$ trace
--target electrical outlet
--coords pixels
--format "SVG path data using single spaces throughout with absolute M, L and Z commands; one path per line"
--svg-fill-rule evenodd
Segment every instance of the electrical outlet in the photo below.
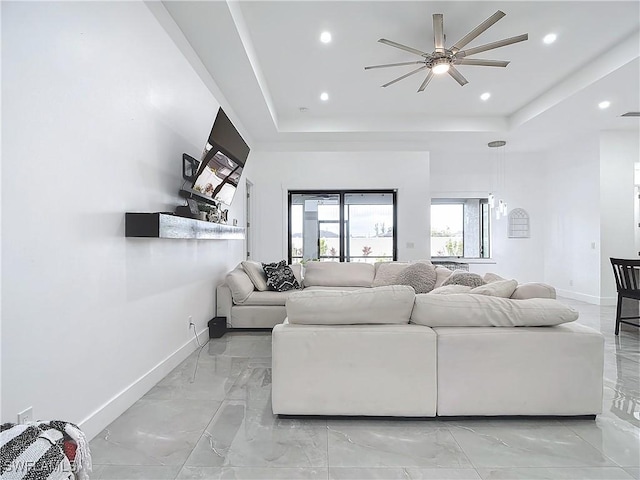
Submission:
M 569 286 L 573 286 L 573 280 L 569 280 Z
M 192 315 L 188 316 L 188 328 L 191 328 L 192 325 L 195 325 L 192 320 L 192 316 L 190 316 Z
M 34 420 L 33 415 L 33 409 L 32 407 L 28 407 L 28 408 L 18 413 L 18 424 L 26 424 L 33 421 Z

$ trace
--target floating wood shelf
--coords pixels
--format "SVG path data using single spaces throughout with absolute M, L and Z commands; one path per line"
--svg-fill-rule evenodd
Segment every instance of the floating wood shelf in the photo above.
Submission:
M 131 213 L 127 212 L 125 218 L 125 237 L 132 237 L 187 239 L 245 239 L 245 228 L 182 217 L 167 213 Z

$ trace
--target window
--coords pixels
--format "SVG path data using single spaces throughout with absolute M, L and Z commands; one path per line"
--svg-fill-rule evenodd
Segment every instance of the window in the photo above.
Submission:
M 487 199 L 472 198 L 470 199 L 432 199 L 431 206 L 431 257 L 490 258 L 490 211 Z
M 289 191 L 289 263 L 297 263 L 309 260 L 359 262 L 374 263 L 378 261 L 395 260 L 397 237 L 395 226 L 396 222 L 396 193 L 392 191 Z

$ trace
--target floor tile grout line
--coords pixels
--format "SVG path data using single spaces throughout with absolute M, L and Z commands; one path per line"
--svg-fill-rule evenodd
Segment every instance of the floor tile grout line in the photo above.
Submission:
M 572 431 L 576 436 L 591 446 L 599 452 L 607 459 L 612 462 L 615 466 L 622 468 L 624 467 L 621 465 L 603 451 L 593 444 L 587 439 L 580 435 L 580 433 L 576 431 L 568 425 L 565 425 L 568 429 Z M 595 419 L 593 422 L 595 423 Z
M 467 454 L 460 444 L 451 430 L 451 426 L 449 425 L 445 425 L 446 428 L 449 433 L 460 450 L 465 456 L 476 472 L 481 479 L 482 477 L 475 464 Z

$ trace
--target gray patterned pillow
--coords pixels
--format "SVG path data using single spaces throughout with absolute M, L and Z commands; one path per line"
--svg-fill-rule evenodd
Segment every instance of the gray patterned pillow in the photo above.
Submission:
M 288 266 L 285 260 L 276 263 L 262 264 L 264 270 L 267 277 L 267 285 L 272 289 L 279 292 L 295 289 L 300 289 L 300 285 L 296 279 L 290 266 Z
M 416 294 L 427 293 L 434 289 L 436 278 L 436 272 L 434 266 L 430 263 L 419 262 L 408 266 L 398 274 L 395 280 L 395 284 L 400 285 L 407 285 L 413 287 Z
M 442 286 L 451 285 L 464 285 L 473 288 L 487 284 L 480 275 L 474 273 L 464 272 L 455 272 L 443 282 Z

